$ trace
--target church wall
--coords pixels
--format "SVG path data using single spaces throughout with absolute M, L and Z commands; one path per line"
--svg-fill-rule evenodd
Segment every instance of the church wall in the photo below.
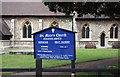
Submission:
M 78 20 L 76 21 L 77 25 L 77 31 L 76 29 L 78 35 L 77 38 L 77 47 L 86 47 L 84 46 L 88 43 L 93 43 L 97 46 L 96 47 L 100 48 L 101 47 L 100 44 L 100 37 L 102 32 L 105 33 L 105 47 L 112 47 L 112 44 L 115 42 L 120 41 L 120 20 L 102 20 L 98 19 L 96 20 L 92 20 L 88 19 L 90 20 Z M 36 32 L 43 29 L 47 28 L 51 26 L 52 21 L 54 21 L 54 20 L 58 22 L 59 27 L 65 29 L 73 31 L 72 30 L 72 18 L 68 17 L 3 17 L 5 21 L 8 25 L 10 28 L 12 33 L 14 33 L 14 34 L 14 38 L 11 39 L 12 43 L 11 41 L 11 46 L 23 46 L 27 47 L 25 46 L 32 47 L 33 45 L 33 38 L 29 39 L 26 39 L 22 38 L 22 29 L 25 21 L 30 21 L 31 23 L 32 29 L 32 33 Z M 110 29 L 113 24 L 114 24 L 117 23 L 118 25 L 118 39 L 110 39 Z M 80 38 L 82 37 L 82 28 L 84 24 L 88 24 L 90 29 L 90 38 L 88 39 L 84 39 Z M 14 32 L 13 31 L 13 25 L 12 27 L 11 20 L 14 19 Z
M 63 17 L 65 18 L 59 17 L 57 18 L 43 18 L 43 29 L 47 28 L 51 26 L 52 21 L 56 20 L 58 22 L 59 28 L 67 29 L 68 30 L 72 31 L 72 19 L 71 18 L 67 18 Z
M 12 41 L 12 46 L 23 47 L 33 47 L 33 35 L 32 38 L 23 38 L 22 34 L 23 32 L 22 30 L 25 22 L 28 21 L 31 23 L 32 29 L 32 33 L 34 33 L 43 29 L 50 27 L 52 25 L 50 25 L 52 21 L 56 20 L 57 21 L 60 28 L 63 28 L 68 30 L 72 30 L 72 19 L 65 17 L 61 18 L 63 17 L 53 17 L 55 18 L 49 17 L 7 17 L 9 18 L 5 17 L 4 19 L 9 26 L 11 30 L 12 31 L 13 31 L 13 27 L 10 26 L 12 26 L 11 21 L 13 18 L 14 20 L 14 32 L 11 32 L 15 34 L 14 35 L 13 37 L 15 37 L 11 39 Z
M 95 45 L 100 48 L 100 37 L 102 32 L 105 33 L 105 47 L 111 47 L 112 45 L 111 44 L 116 41 L 117 41 L 119 40 L 115 40 L 111 42 L 110 39 L 110 29 L 113 24 L 117 23 L 119 25 L 118 28 L 119 26 L 118 38 L 120 38 L 120 21 L 118 20 L 112 21 L 114 20 L 78 20 L 77 23 L 78 35 L 79 43 L 79 47 L 85 47 L 86 44 L 90 42 L 95 43 L 93 44 L 97 44 Z M 82 36 L 82 28 L 84 24 L 88 24 L 90 29 L 90 38 L 88 39 L 83 39 Z

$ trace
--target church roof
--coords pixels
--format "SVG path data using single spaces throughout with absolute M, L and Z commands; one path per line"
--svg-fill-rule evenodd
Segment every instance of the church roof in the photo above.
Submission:
M 12 35 L 12 32 L 11 34 L 10 29 L 6 23 L 3 19 L 0 19 L 0 33 L 2 33 L 4 35 Z
M 22 15 L 22 16 L 26 15 L 35 16 L 65 16 L 65 14 L 61 13 L 56 13 L 49 11 L 49 8 L 48 7 L 43 4 L 45 3 L 39 2 L 2 2 L 2 15 L 6 16 L 9 15 L 7 16 L 14 15 L 12 16 L 18 15 Z
M 45 6 L 43 2 L 2 2 L 2 15 L 0 11 L 0 15 L 5 16 L 67 16 L 63 13 L 59 13 L 61 12 L 55 13 L 48 10 L 50 9 L 46 6 Z M 87 14 L 88 15 L 84 15 L 81 17 L 77 17 L 76 20 L 87 19 L 110 19 L 110 17 L 106 16 L 103 15 L 98 17 L 94 17 L 93 15 Z M 120 19 L 120 18 L 114 18 L 116 19 Z M 70 16 L 72 16 L 71 14 Z

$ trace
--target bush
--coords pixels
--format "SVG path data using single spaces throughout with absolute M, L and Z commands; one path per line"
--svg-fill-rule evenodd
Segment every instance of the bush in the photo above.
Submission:
M 120 69 L 119 65 L 112 65 L 114 66 L 110 66 L 107 68 L 111 70 L 111 74 L 115 77 L 119 77 L 120 72 L 119 69 Z M 116 70 L 115 71 L 115 69 L 116 69 Z
M 96 45 L 93 43 L 87 43 L 85 46 L 85 48 L 96 48 Z
M 112 48 L 120 48 L 120 41 L 112 43 Z

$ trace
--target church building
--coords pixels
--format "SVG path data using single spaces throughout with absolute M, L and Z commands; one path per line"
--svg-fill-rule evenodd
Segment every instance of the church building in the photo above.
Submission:
M 2 17 L 0 21 L 0 27 L 2 27 L 0 30 L 0 37 L 3 37 L 1 38 L 0 39 L 0 48 L 15 47 L 33 47 L 33 37 L 31 34 L 49 27 L 54 26 L 72 31 L 78 32 L 76 34 L 76 47 L 84 47 L 82 48 L 89 46 L 87 47 L 104 48 L 110 48 L 112 47 L 114 43 L 118 43 L 119 42 L 120 34 L 120 20 L 119 18 L 113 19 L 106 17 L 103 16 L 96 18 L 90 15 L 86 15 L 82 17 L 77 17 L 77 15 L 76 13 L 72 15 L 68 16 L 62 13 L 55 13 L 48 10 L 50 9 L 41 2 L 2 2 L 2 13 L 1 15 Z

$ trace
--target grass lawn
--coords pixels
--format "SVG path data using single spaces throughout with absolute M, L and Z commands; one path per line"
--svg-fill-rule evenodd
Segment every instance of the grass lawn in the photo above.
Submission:
M 34 68 L 35 66 L 35 60 L 33 55 L 24 55 L 16 54 L 14 55 L 6 54 L 4 55 L 0 55 L 0 67 L 5 68 Z M 77 49 L 76 56 L 76 62 L 81 62 L 90 61 L 102 59 L 108 58 L 117 57 L 119 56 L 120 58 L 119 54 L 118 56 L 118 49 L 86 49 L 80 48 L 82 49 Z M 59 60 L 43 60 L 43 68 L 48 67 L 53 67 L 63 65 L 71 63 L 69 62 L 71 61 Z

